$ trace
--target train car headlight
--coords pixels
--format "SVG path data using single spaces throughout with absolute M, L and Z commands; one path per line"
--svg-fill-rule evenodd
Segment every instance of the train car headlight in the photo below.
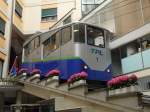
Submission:
M 88 69 L 88 66 L 86 65 L 84 65 L 84 69 Z
M 110 72 L 110 69 L 107 69 L 107 72 Z

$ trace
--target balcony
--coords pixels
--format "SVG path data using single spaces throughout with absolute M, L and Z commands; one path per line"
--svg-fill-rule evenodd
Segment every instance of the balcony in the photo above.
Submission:
M 121 59 L 123 73 L 127 73 L 140 70 L 143 69 L 149 68 L 150 66 L 150 57 L 149 59 L 150 55 L 150 49 L 146 49 L 148 50 L 143 51 L 127 57 L 122 59 L 122 61 Z

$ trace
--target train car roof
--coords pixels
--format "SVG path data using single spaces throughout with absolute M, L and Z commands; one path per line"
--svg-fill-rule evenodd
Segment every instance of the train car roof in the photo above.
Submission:
M 77 23 L 89 25 L 95 27 L 100 28 L 107 31 L 110 31 L 102 27 L 100 27 L 96 25 L 91 24 L 83 22 L 76 21 L 78 22 L 73 22 L 59 27 L 57 28 L 55 28 L 51 30 L 44 32 L 39 32 L 34 35 L 30 37 L 29 36 L 29 40 L 28 38 L 23 45 L 24 48 L 30 41 L 31 41 L 37 37 L 39 37 L 43 34 L 51 32 L 54 32 L 52 34 L 56 32 L 61 29 L 74 24 L 78 24 Z M 44 39 L 42 43 L 46 40 L 48 39 Z

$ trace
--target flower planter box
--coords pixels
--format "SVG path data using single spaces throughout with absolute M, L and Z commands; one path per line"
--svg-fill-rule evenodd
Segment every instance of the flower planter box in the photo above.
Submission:
M 39 81 L 40 80 L 39 77 L 40 79 L 40 74 L 35 74 L 26 79 L 27 82 L 30 82 L 35 83 Z
M 46 82 L 48 83 L 55 80 L 59 80 L 59 77 L 57 76 L 53 76 L 46 79 L 48 80 Z
M 41 79 L 43 80 L 39 80 L 38 83 L 37 81 L 38 85 L 45 86 L 46 82 L 46 79 Z
M 59 76 L 54 76 L 47 78 L 45 85 L 49 87 L 54 87 L 58 86 L 59 78 Z
M 27 77 L 27 73 L 23 73 L 19 75 L 18 74 L 17 79 L 24 81 Z
M 86 85 L 86 80 L 81 80 L 77 81 L 69 85 L 69 88 L 72 88 L 84 85 Z
M 109 90 L 109 94 L 108 92 L 109 96 L 113 96 L 116 95 L 114 96 L 119 95 L 126 94 L 130 93 L 137 92 L 139 91 L 138 86 L 129 86 L 131 87 L 126 87 L 118 89 L 113 90 Z
M 77 95 L 85 96 L 85 95 L 88 91 L 88 89 L 86 85 L 86 80 L 80 80 L 78 81 L 77 81 L 72 84 L 70 84 L 68 88 L 69 92 Z

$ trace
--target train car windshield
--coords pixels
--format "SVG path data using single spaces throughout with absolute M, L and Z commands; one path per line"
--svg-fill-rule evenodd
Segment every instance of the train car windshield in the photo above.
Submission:
M 101 29 L 91 26 L 87 26 L 87 44 L 90 45 L 103 48 L 105 47 L 104 36 L 104 31 Z
M 85 25 L 83 24 L 75 24 L 73 28 L 74 36 L 74 42 L 86 43 L 85 42 Z

